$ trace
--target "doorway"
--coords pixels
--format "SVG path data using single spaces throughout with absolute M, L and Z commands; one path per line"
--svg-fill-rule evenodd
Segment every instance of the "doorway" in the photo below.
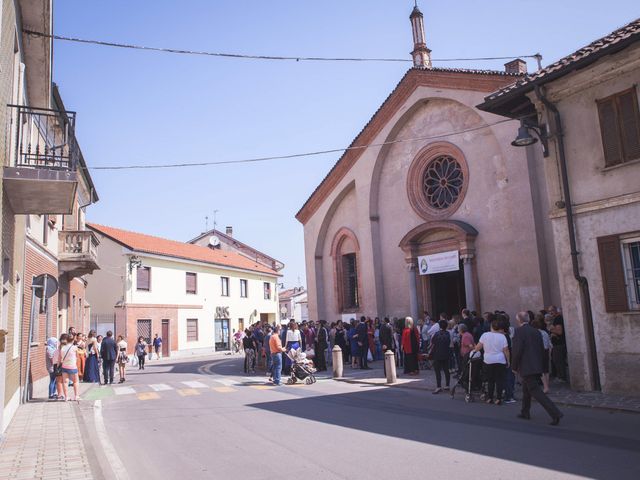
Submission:
M 429 275 L 427 278 L 430 293 L 431 307 L 431 312 L 434 318 L 438 317 L 440 313 L 446 313 L 450 316 L 459 313 L 462 309 L 466 307 L 466 297 L 463 266 L 461 261 L 459 270 Z
M 216 319 L 214 322 L 214 333 L 215 351 L 230 351 L 229 319 Z
M 169 357 L 170 347 L 170 338 L 169 319 L 163 319 L 161 326 L 162 350 L 162 357 Z

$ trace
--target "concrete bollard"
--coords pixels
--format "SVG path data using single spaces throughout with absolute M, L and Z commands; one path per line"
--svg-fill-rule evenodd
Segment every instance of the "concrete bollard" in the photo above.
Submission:
M 395 358 L 394 352 L 390 350 L 386 350 L 384 357 L 386 377 L 387 383 L 391 384 L 396 383 L 397 379 L 396 369 Z
M 337 345 L 332 348 L 332 366 L 333 378 L 341 378 L 343 375 L 343 362 L 342 351 L 340 347 Z

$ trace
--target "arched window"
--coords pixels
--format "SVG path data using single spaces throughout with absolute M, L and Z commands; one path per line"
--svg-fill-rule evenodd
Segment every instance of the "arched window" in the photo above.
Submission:
M 334 279 L 337 295 L 338 311 L 342 313 L 352 313 L 356 312 L 360 309 L 361 303 L 359 275 L 359 246 L 357 238 L 353 232 L 346 228 L 342 228 L 336 234 L 332 246 L 332 256 L 334 264 Z

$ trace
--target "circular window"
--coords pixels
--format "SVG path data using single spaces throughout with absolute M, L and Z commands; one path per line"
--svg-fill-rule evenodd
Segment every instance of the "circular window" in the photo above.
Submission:
M 423 190 L 429 205 L 440 210 L 448 208 L 456 202 L 460 195 L 464 182 L 464 176 L 460 164 L 452 157 L 448 155 L 442 155 L 429 163 L 423 174 Z
M 424 220 L 432 220 L 446 218 L 455 212 L 464 199 L 469 179 L 468 167 L 462 151 L 454 145 L 447 142 L 437 142 L 426 147 L 418 154 L 409 167 L 407 182 L 407 192 L 411 206 Z

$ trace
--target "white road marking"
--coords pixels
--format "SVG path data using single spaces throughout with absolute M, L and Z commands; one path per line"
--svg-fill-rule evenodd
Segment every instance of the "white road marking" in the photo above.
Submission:
M 135 390 L 131 387 L 114 387 L 114 392 L 116 395 L 120 395 L 135 394 Z
M 240 382 L 233 380 L 223 378 L 219 377 L 213 377 L 216 382 L 228 387 L 236 386 L 240 384 Z
M 182 383 L 187 386 L 191 388 L 209 388 L 207 385 L 201 382 L 197 381 L 184 381 L 180 383 Z
M 102 452 L 105 456 L 112 470 L 116 480 L 129 480 L 129 476 L 125 467 L 116 452 L 114 447 L 109 438 L 102 414 L 102 405 L 101 400 L 96 400 L 94 404 L 94 421 L 99 440 L 102 445 Z
M 153 384 L 149 385 L 154 391 L 162 391 L 173 390 L 173 387 L 170 386 L 165 384 Z

